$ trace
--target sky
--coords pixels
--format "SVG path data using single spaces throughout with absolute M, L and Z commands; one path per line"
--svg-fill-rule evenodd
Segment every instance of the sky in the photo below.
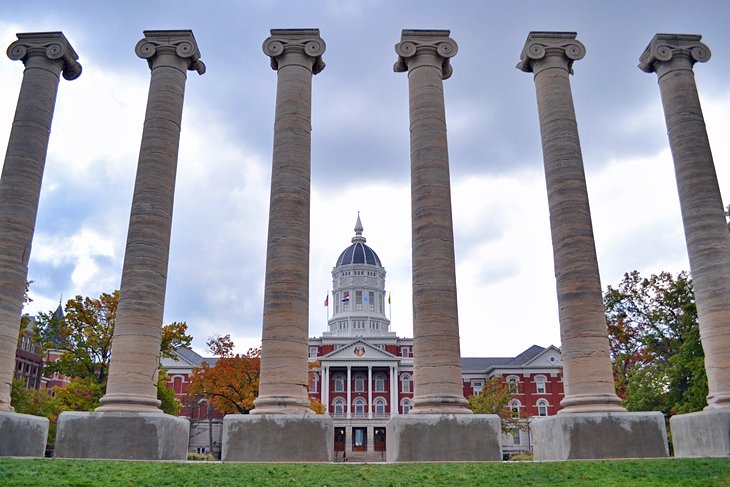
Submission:
M 349 244 L 359 211 L 368 245 L 377 252 L 385 268 L 393 332 L 412 337 L 409 135 L 407 74 L 392 72 L 401 29 L 448 29 L 460 48 L 452 60 L 453 76 L 444 82 L 449 148 L 461 348 L 462 356 L 514 356 L 532 345 L 561 345 L 547 203 L 533 75 L 514 69 L 529 31 L 575 31 L 588 52 L 575 66 L 571 82 L 587 180 L 602 286 L 617 285 L 625 272 L 637 270 L 644 274 L 689 270 L 672 162 L 656 78 L 637 69 L 638 58 L 656 32 L 700 34 L 713 53 L 710 61 L 694 67 L 724 204 L 730 204 L 730 29 L 730 2 L 697 0 L 689 7 L 685 1 L 431 1 L 427 0 L 299 1 L 46 1 L 25 1 L 0 4 L 0 42 L 10 46 L 18 32 L 63 31 L 77 52 L 84 71 L 78 80 L 60 82 L 29 268 L 31 299 L 24 312 L 48 311 L 75 295 L 96 297 L 119 287 L 150 73 L 146 61 L 135 57 L 134 46 L 148 29 L 192 29 L 208 72 L 188 72 L 179 156 L 164 322 L 187 321 L 195 350 L 204 354 L 206 337 L 230 334 L 240 351 L 260 345 L 276 77 L 260 47 L 272 28 L 318 28 L 327 45 L 324 70 L 313 78 L 309 336 L 318 336 L 325 330 L 328 310 L 322 305 L 332 286 L 331 271 L 338 256 Z M 0 58 L 0 141 L 7 141 L 22 77 L 22 63 Z

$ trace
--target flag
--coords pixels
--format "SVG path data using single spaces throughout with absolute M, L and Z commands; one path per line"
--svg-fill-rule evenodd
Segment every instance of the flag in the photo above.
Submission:
M 347 292 L 345 292 L 341 300 L 343 302 L 349 302 L 349 293 Z
M 369 297 L 366 293 L 363 297 L 364 301 L 368 302 L 369 301 Z
M 327 307 L 328 307 L 328 301 L 329 295 L 328 293 L 324 302 L 324 306 Z
M 388 304 L 391 304 L 391 296 L 389 292 L 388 300 Z

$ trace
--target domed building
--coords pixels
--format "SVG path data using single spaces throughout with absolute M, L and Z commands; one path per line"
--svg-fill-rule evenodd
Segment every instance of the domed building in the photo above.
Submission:
M 332 270 L 332 290 L 325 303 L 331 313 L 322 336 L 309 339 L 310 378 L 309 395 L 323 404 L 326 412 L 333 418 L 335 455 L 338 460 L 345 458 L 360 461 L 385 461 L 386 423 L 391 416 L 410 413 L 413 399 L 413 339 L 400 337 L 390 330 L 389 308 L 390 300 L 385 287 L 386 271 L 377 253 L 366 243 L 361 220 L 358 214 L 351 243 L 339 255 Z M 544 416 L 556 414 L 563 395 L 560 350 L 553 346 L 546 348 L 534 345 L 516 357 L 462 358 L 462 373 L 465 398 L 478 393 L 490 377 L 497 376 L 514 392 L 508 407 L 514 414 L 532 416 Z M 503 438 L 503 450 L 506 455 L 532 448 L 528 429 Z

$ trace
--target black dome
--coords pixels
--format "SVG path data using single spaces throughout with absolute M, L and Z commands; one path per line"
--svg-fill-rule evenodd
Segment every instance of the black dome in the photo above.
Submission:
M 339 266 L 353 264 L 370 264 L 382 267 L 380 260 L 376 253 L 368 246 L 361 242 L 355 242 L 343 251 L 337 260 L 336 267 Z

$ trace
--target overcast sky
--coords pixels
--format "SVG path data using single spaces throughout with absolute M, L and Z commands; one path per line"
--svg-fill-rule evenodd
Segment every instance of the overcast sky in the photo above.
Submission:
M 84 72 L 76 81 L 60 83 L 29 270 L 32 301 L 25 312 L 48 311 L 75 294 L 92 296 L 118 289 L 150 74 L 146 61 L 135 57 L 134 47 L 144 30 L 192 28 L 208 71 L 203 77 L 189 71 L 183 119 L 164 322 L 188 321 L 197 351 L 204 352 L 206 336 L 230 333 L 240 350 L 260 344 L 276 75 L 260 47 L 272 28 L 317 27 L 328 46 L 323 58 L 328 67 L 313 79 L 310 295 L 310 336 L 319 336 L 326 326 L 325 296 L 331 289 L 331 270 L 340 252 L 349 244 L 359 210 L 368 244 L 378 253 L 387 271 L 386 288 L 392 295 L 392 331 L 412 337 L 408 99 L 406 74 L 392 72 L 402 28 L 449 29 L 459 48 L 452 77 L 444 83 L 449 142 L 462 356 L 513 356 L 532 345 L 560 345 L 548 212 L 533 76 L 514 69 L 529 31 L 575 31 L 588 50 L 571 80 L 581 141 L 603 287 L 618 284 L 624 273 L 635 269 L 645 274 L 689 270 L 674 176 L 655 74 L 647 75 L 635 67 L 642 52 L 656 32 L 700 34 L 713 53 L 709 62 L 694 67 L 725 205 L 730 204 L 730 29 L 730 2 L 716 1 L 434 1 L 286 1 L 44 2 L 27 0 L 0 5 L 0 41 L 7 47 L 19 32 L 62 30 L 80 56 Z M 7 141 L 22 76 L 22 63 L 0 58 L 0 140 Z

